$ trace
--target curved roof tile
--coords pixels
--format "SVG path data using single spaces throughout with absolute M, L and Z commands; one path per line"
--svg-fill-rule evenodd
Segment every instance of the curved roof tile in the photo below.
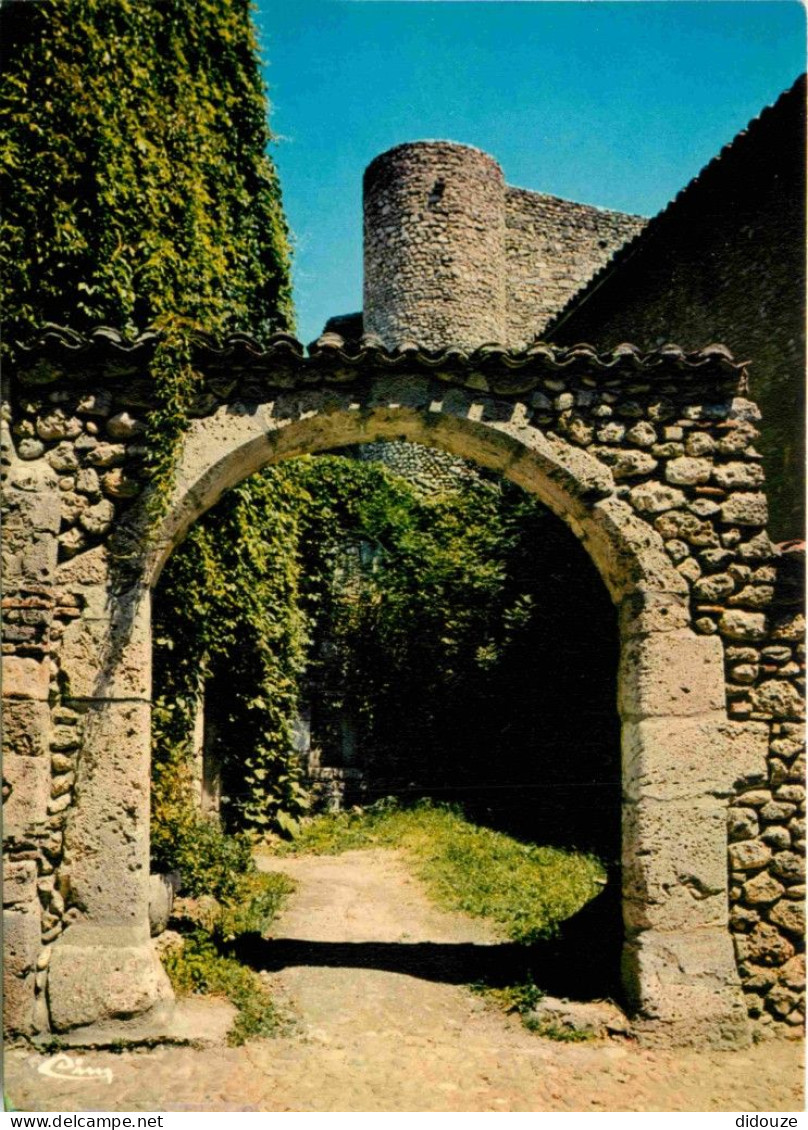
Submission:
M 206 333 L 195 333 L 193 341 L 195 360 L 200 367 L 217 371 L 226 368 L 259 377 L 266 387 L 287 387 L 296 380 L 307 383 L 322 379 L 334 382 L 350 381 L 370 372 L 424 372 L 461 385 L 472 379 L 474 386 L 509 395 L 534 388 L 537 380 L 553 373 L 588 371 L 616 377 L 674 370 L 684 376 L 700 372 L 716 381 L 743 379 L 744 362 L 735 360 L 727 347 L 715 343 L 689 353 L 673 343 L 648 352 L 626 342 L 604 353 L 585 343 L 565 347 L 538 341 L 521 350 L 511 350 L 496 341 L 471 349 L 456 345 L 434 351 L 410 341 L 393 350 L 386 349 L 377 337 L 367 334 L 353 341 L 333 332 L 326 332 L 307 348 L 289 334 L 277 333 L 264 342 L 240 332 L 221 339 Z M 99 327 L 84 335 L 64 326 L 46 325 L 32 341 L 18 347 L 21 378 L 45 361 L 66 374 L 74 370 L 76 376 L 86 373 L 88 367 L 110 364 L 113 373 L 121 371 L 121 362 L 129 367 L 149 361 L 159 340 L 159 333 L 148 331 L 131 340 L 111 327 Z

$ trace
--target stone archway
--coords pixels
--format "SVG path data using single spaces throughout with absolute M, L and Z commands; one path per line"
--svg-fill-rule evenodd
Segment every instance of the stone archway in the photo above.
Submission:
M 273 368 L 262 358 L 263 389 L 254 382 L 216 398 L 191 423 L 175 475 L 174 493 L 160 526 L 145 542 L 145 500 L 121 507 L 114 539 L 104 534 L 56 566 L 52 584 L 62 608 L 74 608 L 52 651 L 59 668 L 60 706 L 74 728 L 75 780 L 70 783 L 54 889 L 67 910 L 48 954 L 49 1021 L 58 1032 L 144 1012 L 167 997 L 167 986 L 151 949 L 148 932 L 150 637 L 150 591 L 165 560 L 190 526 L 223 492 L 268 463 L 294 456 L 382 438 L 403 438 L 450 451 L 498 472 L 534 494 L 574 530 L 597 567 L 619 612 L 621 654 L 618 705 L 623 729 L 623 985 L 648 1038 L 737 1044 L 747 1038 L 745 1011 L 728 928 L 726 807 L 735 782 L 761 773 L 766 737 L 762 726 L 727 719 L 723 650 L 718 636 L 691 623 L 691 580 L 666 551 L 657 517 L 678 515 L 712 546 L 722 509 L 699 508 L 696 487 L 710 476 L 710 456 L 648 455 L 648 432 L 659 438 L 660 417 L 687 422 L 701 435 L 742 416 L 747 402 L 734 400 L 739 372 L 722 350 L 685 357 L 677 351 L 642 358 L 633 350 L 598 359 L 591 350 L 552 351 L 545 346 L 518 356 L 484 351 L 462 359 L 365 348 L 352 357 L 322 349 L 330 369 L 293 354 L 294 377 L 288 377 L 289 339 L 281 339 Z M 43 533 L 55 540 L 61 496 L 43 460 L 14 465 L 10 489 L 38 498 Z M 620 409 L 634 432 L 633 447 L 606 439 L 627 433 Z M 34 492 L 23 481 L 40 469 Z M 66 728 L 58 712 L 51 731 Z

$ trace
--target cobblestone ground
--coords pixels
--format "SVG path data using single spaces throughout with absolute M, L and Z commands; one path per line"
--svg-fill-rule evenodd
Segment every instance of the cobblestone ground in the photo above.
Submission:
M 737 1052 L 644 1049 L 627 1040 L 565 1045 L 537 1037 L 513 1020 L 489 1009 L 465 987 L 440 981 L 440 956 L 455 944 L 485 945 L 497 940 L 484 925 L 431 907 L 394 852 L 355 852 L 335 858 L 304 858 L 266 863 L 295 875 L 302 885 L 276 929 L 290 963 L 269 976 L 279 995 L 298 1016 L 293 1030 L 279 1039 L 254 1041 L 241 1048 L 164 1047 L 128 1052 L 68 1052 L 69 1062 L 15 1047 L 6 1053 L 6 1089 L 17 1109 L 51 1111 L 376 1111 L 798 1111 L 802 1109 L 802 1043 L 776 1040 Z M 406 945 L 429 958 L 419 976 L 400 969 Z

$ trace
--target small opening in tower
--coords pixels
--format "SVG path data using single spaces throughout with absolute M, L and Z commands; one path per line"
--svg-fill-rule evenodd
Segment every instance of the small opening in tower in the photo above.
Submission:
M 444 194 L 445 188 L 445 183 L 443 179 L 439 178 L 435 182 L 428 197 L 427 203 L 430 208 L 434 208 L 441 200 Z

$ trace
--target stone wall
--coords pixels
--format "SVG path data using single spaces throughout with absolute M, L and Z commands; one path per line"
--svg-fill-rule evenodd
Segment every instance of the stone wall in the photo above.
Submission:
M 723 342 L 739 357 L 750 361 L 751 392 L 762 411 L 765 425 L 760 442 L 766 465 L 773 534 L 777 539 L 800 537 L 804 528 L 805 243 L 805 82 L 803 78 L 734 140 L 626 249 L 577 296 L 548 330 L 548 339 L 566 344 L 585 340 L 605 349 L 625 340 L 650 349 L 672 340 L 690 349 L 711 341 Z
M 401 145 L 377 157 L 367 168 L 364 180 L 364 328 L 392 348 L 412 341 L 428 348 L 499 342 L 518 349 L 537 337 L 547 322 L 613 253 L 644 226 L 644 219 L 507 186 L 494 159 L 476 149 L 447 142 L 419 142 Z
M 736 793 L 729 812 L 731 925 L 750 1014 L 763 1029 L 782 1019 L 801 1033 L 804 1024 L 805 772 L 803 703 L 805 662 L 803 605 L 805 556 L 803 546 L 785 546 L 778 557 L 776 570 L 754 572 L 747 577 L 735 567 L 731 573 L 741 585 L 760 576 L 759 588 L 773 591 L 765 637 L 729 640 L 727 650 L 729 695 L 740 696 L 744 685 L 758 681 L 750 703 L 770 727 L 768 770 L 766 779 Z
M 478 481 L 481 473 L 479 469 L 466 461 L 441 450 L 403 441 L 382 441 L 341 450 L 336 453 L 365 462 L 380 463 L 427 494 L 455 491 Z
M 545 194 L 507 186 L 506 194 L 507 326 L 507 342 L 513 347 L 522 347 L 541 335 L 550 318 L 559 312 L 579 289 L 606 263 L 618 249 L 641 230 L 647 222 L 644 218 L 576 203 Z
M 699 1005 L 699 1025 L 684 1000 L 728 1000 L 726 815 L 729 800 L 731 911 L 740 974 L 755 1019 L 797 1031 L 803 1014 L 802 953 L 804 758 L 800 750 L 804 661 L 800 591 L 769 539 L 756 406 L 744 397 L 743 374 L 721 348 L 687 356 L 673 347 L 646 356 L 628 347 L 603 356 L 581 347 L 565 351 L 542 345 L 503 358 L 498 351 L 390 354 L 376 347 L 328 341 L 306 359 L 298 345 L 282 335 L 265 350 L 239 337 L 224 347 L 200 345 L 196 362 L 205 375 L 178 475 L 177 496 L 155 541 L 162 554 L 222 491 L 274 458 L 405 436 L 471 458 L 534 492 L 582 538 L 621 614 L 620 701 L 624 760 L 624 911 L 629 992 L 638 1010 L 670 1031 L 720 1039 Z M 43 987 L 47 980 L 53 1027 L 61 1031 L 105 1012 L 135 1012 L 164 993 L 147 950 L 149 626 L 142 542 L 126 513 L 138 514 L 148 387 L 142 377 L 150 346 L 117 346 L 114 334 L 86 341 L 48 333 L 12 382 L 4 457 L 6 474 L 4 692 L 6 718 L 7 1018 L 10 1028 L 29 1033 L 48 1024 Z M 709 940 L 712 974 L 700 973 Z
M 144 406 L 145 385 L 120 381 L 114 389 L 91 378 L 79 387 L 18 388 L 3 423 L 4 525 L 2 548 L 3 578 L 3 705 L 5 1012 L 12 1029 L 28 1034 L 50 1028 L 44 993 L 53 945 L 68 925 L 83 916 L 80 882 L 72 884 L 66 856 L 66 828 L 75 811 L 79 753 L 85 741 L 85 728 L 94 723 L 92 704 L 113 694 L 149 696 L 148 661 L 124 690 L 95 686 L 109 625 L 104 609 L 89 606 L 85 595 L 99 574 L 99 558 L 114 522 L 140 491 L 142 472 L 141 420 L 134 415 Z M 82 850 L 94 853 L 98 843 L 84 845 L 72 854 L 78 879 Z M 85 630 L 92 620 L 100 626 L 97 632 Z

